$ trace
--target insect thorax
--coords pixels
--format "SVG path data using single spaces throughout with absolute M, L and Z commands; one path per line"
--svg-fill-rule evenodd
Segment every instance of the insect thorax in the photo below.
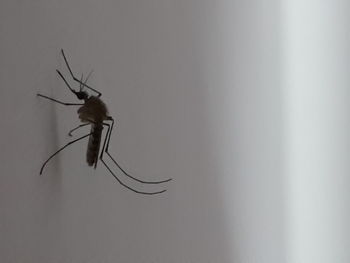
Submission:
M 108 113 L 107 107 L 106 106 L 102 100 L 97 97 L 93 96 L 90 96 L 85 102 L 83 106 L 78 109 L 78 111 L 79 117 L 82 122 L 87 122 L 98 123 L 102 122 L 107 119 Z

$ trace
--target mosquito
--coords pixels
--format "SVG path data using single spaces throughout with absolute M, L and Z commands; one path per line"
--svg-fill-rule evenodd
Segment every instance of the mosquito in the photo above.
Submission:
M 129 186 L 120 179 L 105 162 L 103 158 L 105 153 L 119 169 L 124 175 L 137 182 L 143 184 L 160 184 L 168 182 L 172 180 L 172 178 L 160 181 L 145 181 L 137 178 L 127 173 L 111 155 L 108 151 L 112 132 L 114 124 L 114 119 L 108 115 L 108 111 L 107 107 L 100 97 L 101 97 L 102 93 L 86 84 L 91 72 L 83 82 L 83 75 L 80 80 L 74 76 L 63 49 L 61 49 L 61 53 L 65 62 L 67 68 L 73 80 L 79 84 L 79 91 L 74 90 L 60 71 L 56 69 L 57 73 L 71 92 L 76 95 L 79 100 L 83 101 L 83 103 L 68 103 L 40 94 L 36 95 L 40 97 L 65 106 L 80 106 L 77 112 L 80 120 L 82 124 L 71 130 L 67 135 L 72 136 L 72 132 L 82 127 L 89 125 L 91 126 L 90 133 L 69 142 L 52 154 L 43 164 L 40 170 L 40 175 L 42 174 L 45 167 L 53 157 L 70 145 L 86 138 L 89 138 L 86 156 L 86 160 L 89 166 L 93 166 L 95 170 L 99 159 L 119 184 L 132 191 L 139 194 L 150 195 L 159 194 L 165 192 L 166 190 L 151 192 L 139 191 Z M 102 137 L 102 131 L 104 127 L 107 127 L 107 131 L 105 135 L 101 151 L 100 148 Z M 85 87 L 96 95 L 94 96 L 85 91 L 84 90 Z

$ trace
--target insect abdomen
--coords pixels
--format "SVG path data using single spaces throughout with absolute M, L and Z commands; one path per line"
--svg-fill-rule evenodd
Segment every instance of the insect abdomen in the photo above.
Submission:
M 101 138 L 103 127 L 104 126 L 100 125 L 93 124 L 91 128 L 91 136 L 90 134 L 88 145 L 86 159 L 89 166 L 96 166 L 94 167 L 95 169 L 97 164 L 99 151 L 100 146 Z

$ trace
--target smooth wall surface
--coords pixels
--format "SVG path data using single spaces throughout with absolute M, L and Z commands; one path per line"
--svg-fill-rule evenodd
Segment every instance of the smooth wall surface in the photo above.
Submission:
M 302 163 L 297 154 L 302 151 L 306 160 L 310 158 L 300 137 L 307 138 L 320 130 L 308 125 L 310 133 L 298 133 L 309 115 L 295 115 L 299 107 L 294 98 L 304 98 L 303 90 L 293 82 L 299 61 L 293 61 L 291 55 L 301 36 L 296 33 L 293 20 L 286 1 L 281 5 L 280 1 L 179 0 L 63 1 L 5 1 L 0 2 L 0 110 L 2 114 L 0 145 L 0 262 L 167 262 L 224 262 L 247 263 L 314 262 L 317 248 L 321 248 L 318 259 L 327 254 L 329 260 L 316 262 L 348 262 L 349 254 L 345 249 L 348 241 L 341 233 L 346 228 L 345 219 L 340 219 L 335 233 L 330 221 L 319 221 L 318 227 L 310 231 L 309 226 L 324 213 L 309 214 L 308 219 L 299 205 L 308 199 L 312 208 L 313 202 L 302 180 L 318 171 L 310 169 L 306 174 L 296 170 Z M 138 195 L 122 187 L 100 163 L 95 171 L 85 164 L 86 140 L 72 145 L 49 163 L 43 176 L 39 177 L 40 166 L 50 154 L 72 139 L 66 133 L 79 124 L 75 107 L 65 107 L 36 97 L 37 92 L 68 102 L 77 102 L 54 70 L 59 69 L 69 78 L 60 51 L 61 47 L 65 50 L 74 72 L 86 75 L 93 69 L 89 84 L 102 92 L 102 97 L 117 122 L 111 141 L 110 152 L 130 174 L 146 180 L 174 179 L 163 186 L 143 186 L 124 177 L 110 160 L 106 160 L 123 181 L 140 190 L 168 189 L 164 194 L 152 197 Z M 337 252 L 323 243 L 316 247 L 309 237 L 322 228 L 325 223 L 330 243 L 335 238 L 343 247 L 343 254 L 338 261 Z M 343 94 L 343 110 L 329 111 L 329 121 L 341 111 L 343 116 L 329 132 L 338 131 L 347 120 L 345 84 L 350 81 L 343 77 L 344 93 L 334 93 L 334 99 Z M 346 214 L 349 195 L 346 190 L 347 182 L 343 176 L 342 196 L 327 204 L 328 209 L 339 199 L 344 204 L 332 210 L 339 219 Z M 327 164 L 329 157 L 343 157 L 342 176 L 349 170 L 346 161 L 347 146 L 333 149 L 322 161 Z M 341 51 L 330 56 L 348 58 L 346 46 L 339 46 Z M 337 146 L 348 139 L 346 129 L 338 137 Z M 86 127 L 75 133 L 75 138 L 89 132 Z M 301 100 L 304 109 L 308 109 L 309 100 Z M 333 185 L 332 197 L 336 194 L 337 185 Z M 298 246 L 302 239 L 309 247 Z M 321 118 L 326 111 L 312 115 Z M 331 138 L 327 132 L 320 140 Z M 329 171 L 334 174 L 335 160 Z M 298 189 L 306 190 L 299 195 Z M 310 167 L 319 165 L 315 161 Z
M 307 263 L 312 262 L 338 262 L 343 263 L 350 261 L 349 245 L 350 243 L 349 212 L 350 197 L 349 193 L 350 151 L 349 123 L 350 80 L 349 76 L 350 56 L 349 19 L 350 5 L 349 1 L 300 1 L 286 1 L 283 7 L 285 60 L 284 71 L 285 78 L 284 87 L 286 131 L 285 143 L 286 149 L 286 191 L 288 198 L 287 215 L 286 220 L 288 256 L 289 262 Z

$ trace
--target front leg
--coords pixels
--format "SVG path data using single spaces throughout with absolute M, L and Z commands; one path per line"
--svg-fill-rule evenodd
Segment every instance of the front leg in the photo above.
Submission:
M 64 52 L 62 48 L 61 51 L 61 53 L 64 59 L 66 65 L 70 73 L 70 74 L 74 81 L 78 82 L 79 84 L 80 85 L 81 85 L 89 89 L 97 94 L 97 97 L 99 97 L 103 94 L 102 93 L 84 83 L 74 76 L 74 75 L 69 64 Z M 59 71 L 58 73 L 61 75 Z M 63 77 L 62 75 L 61 77 Z
M 81 103 L 66 103 L 55 99 L 44 95 L 38 93 L 37 96 L 44 98 L 57 103 L 62 105 L 69 106 L 81 106 L 85 104 Z

